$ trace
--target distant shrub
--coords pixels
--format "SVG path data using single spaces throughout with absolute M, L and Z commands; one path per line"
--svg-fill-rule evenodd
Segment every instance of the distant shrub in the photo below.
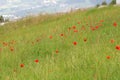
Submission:
M 107 5 L 106 1 L 103 1 L 101 5 Z
M 101 4 L 97 4 L 96 7 L 98 8 L 100 5 Z
M 111 5 L 115 5 L 116 4 L 116 0 L 112 0 L 110 4 Z
M 0 23 L 3 22 L 4 22 L 4 20 L 3 16 L 0 16 Z

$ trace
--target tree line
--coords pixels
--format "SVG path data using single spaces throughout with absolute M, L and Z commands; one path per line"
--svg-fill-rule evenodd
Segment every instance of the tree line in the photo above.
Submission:
M 6 20 L 1 14 L 0 19 L 0 23 L 4 22 L 8 22 L 10 20 L 6 18 Z
M 97 4 L 96 7 L 98 7 L 102 5 L 114 5 L 116 4 L 116 0 L 112 0 L 109 4 L 107 4 L 106 0 L 103 0 L 102 4 Z

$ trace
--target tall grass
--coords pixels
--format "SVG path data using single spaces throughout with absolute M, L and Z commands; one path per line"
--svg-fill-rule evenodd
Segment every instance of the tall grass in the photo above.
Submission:
M 42 16 L 41 15 L 36 17 L 27 17 L 23 19 L 16 22 L 11 22 L 0 28 L 0 80 L 119 80 L 120 78 L 120 62 L 120 55 L 119 53 L 120 51 L 116 49 L 116 45 L 120 45 L 120 36 L 119 38 L 120 32 L 119 33 L 120 27 L 120 23 L 119 25 L 120 17 L 120 7 L 106 7 L 108 8 L 95 9 L 83 11 L 77 11 L 69 13 L 63 14 L 46 15 Z M 116 21 L 117 25 L 116 27 L 112 24 Z M 75 44 L 74 46 L 73 42 L 77 42 L 76 46 Z M 36 58 L 40 62 L 35 62 Z M 24 64 L 23 68 L 19 65 Z M 111 40 L 115 40 L 112 43 Z M 98 28 L 95 27 L 98 26 Z M 95 30 L 92 29 L 95 28 Z

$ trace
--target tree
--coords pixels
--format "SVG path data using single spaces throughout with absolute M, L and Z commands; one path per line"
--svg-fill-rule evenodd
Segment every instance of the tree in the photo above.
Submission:
M 112 0 L 110 4 L 111 5 L 115 5 L 116 4 L 116 0 Z
M 107 5 L 106 1 L 103 1 L 101 5 Z
M 2 16 L 0 16 L 0 23 L 3 22 L 4 22 L 4 17 Z
M 96 7 L 98 8 L 100 5 L 101 4 L 97 4 Z

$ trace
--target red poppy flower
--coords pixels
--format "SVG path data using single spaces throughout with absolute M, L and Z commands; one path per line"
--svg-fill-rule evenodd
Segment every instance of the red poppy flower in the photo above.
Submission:
M 94 31 L 96 29 L 93 27 L 91 27 L 91 30 Z
M 104 20 L 100 20 L 100 22 L 104 22 Z
M 112 43 L 116 42 L 112 39 L 111 42 Z
M 97 29 L 100 27 L 98 26 L 94 27 Z
M 77 23 L 80 24 L 80 22 Z
M 74 45 L 77 45 L 77 42 L 73 42 Z
M 84 42 L 88 41 L 86 40 L 88 39 L 84 38 Z
M 40 40 L 41 39 L 36 39 L 36 42 L 39 42 Z
M 116 21 L 115 23 L 114 21 L 113 26 L 116 27 L 117 25 Z
M 10 47 L 10 51 L 13 52 L 14 50 L 14 48 L 12 47 Z
M 78 30 L 74 30 L 74 32 L 78 32 Z
M 54 37 L 50 36 L 48 37 L 51 39 Z
M 24 66 L 24 64 L 20 64 L 20 67 L 23 68 Z
M 5 42 L 3 42 L 3 45 L 5 46 L 9 45 Z
M 38 63 L 39 61 L 37 58 L 34 62 Z
M 2 48 L 0 48 L 0 53 L 2 50 Z
M 57 50 L 54 52 L 58 53 L 60 51 Z
M 76 29 L 76 26 L 72 26 L 73 29 Z
M 110 56 L 106 56 L 107 60 L 108 59 L 112 58 Z
M 120 50 L 120 46 L 118 44 L 116 47 L 117 50 Z
M 62 36 L 64 36 L 64 34 L 59 35 Z

